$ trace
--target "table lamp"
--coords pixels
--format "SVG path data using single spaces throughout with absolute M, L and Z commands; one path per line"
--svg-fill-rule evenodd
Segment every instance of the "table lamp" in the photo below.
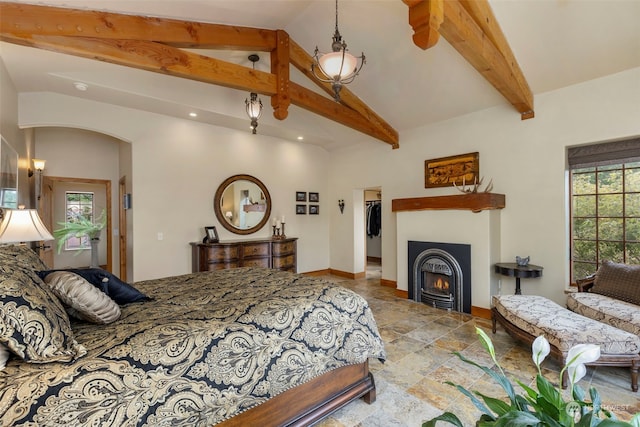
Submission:
M 0 243 L 21 243 L 39 241 L 54 240 L 54 238 L 44 225 L 35 209 L 17 209 L 15 210 L 5 210 L 3 219 L 0 225 Z

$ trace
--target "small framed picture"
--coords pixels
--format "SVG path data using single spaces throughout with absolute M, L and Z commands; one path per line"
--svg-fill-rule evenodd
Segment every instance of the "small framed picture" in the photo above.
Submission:
M 298 191 L 296 193 L 296 201 L 299 202 L 306 202 L 307 200 L 307 194 L 306 192 Z
M 318 203 L 319 201 L 319 193 L 315 192 L 309 192 L 309 202 L 313 202 Z
M 205 232 L 206 234 L 204 240 L 203 238 L 203 243 L 215 243 L 219 242 L 219 239 L 217 231 L 215 226 L 206 226 L 205 228 Z
M 307 210 L 305 205 L 298 204 L 297 206 L 296 204 L 296 214 L 299 215 L 305 215 Z
M 309 205 L 309 214 L 312 215 L 318 215 L 319 213 L 319 205 Z

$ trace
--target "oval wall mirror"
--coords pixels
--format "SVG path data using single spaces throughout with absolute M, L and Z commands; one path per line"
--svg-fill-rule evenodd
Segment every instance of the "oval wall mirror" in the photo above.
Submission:
M 236 234 L 251 234 L 261 229 L 267 222 L 270 216 L 271 208 L 271 198 L 266 186 L 258 179 L 250 175 L 240 174 L 229 177 L 217 189 L 214 199 L 214 209 L 217 219 L 224 228 Z

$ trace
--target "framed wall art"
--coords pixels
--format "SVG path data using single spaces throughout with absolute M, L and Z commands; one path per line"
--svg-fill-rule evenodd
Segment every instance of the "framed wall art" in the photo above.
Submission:
M 319 193 L 315 192 L 309 192 L 309 202 L 319 203 Z
M 319 205 L 309 205 L 309 215 L 318 215 L 319 213 Z
M 479 152 L 475 152 L 465 154 L 439 158 L 428 160 L 425 161 L 425 188 L 445 187 L 454 185 L 461 186 L 463 182 L 469 185 L 479 180 Z
M 299 215 L 305 215 L 307 211 L 307 207 L 308 206 L 299 204 L 297 205 L 296 206 L 296 214 Z
M 5 208 L 17 209 L 18 205 L 18 154 L 4 137 L 0 137 L 0 207 Z
M 296 202 L 306 202 L 307 200 L 307 194 L 306 192 L 298 191 L 296 193 Z

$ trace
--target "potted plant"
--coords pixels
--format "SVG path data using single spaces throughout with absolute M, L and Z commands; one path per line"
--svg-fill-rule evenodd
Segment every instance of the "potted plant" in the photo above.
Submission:
M 73 221 L 69 222 L 58 222 L 63 227 L 53 231 L 54 236 L 58 241 L 56 246 L 59 254 L 64 244 L 69 238 L 74 237 L 81 238 L 85 236 L 89 237 L 91 248 L 91 260 L 90 267 L 95 268 L 99 268 L 98 253 L 98 244 L 100 240 L 101 231 L 105 228 L 107 220 L 106 211 L 103 209 L 100 215 L 94 222 L 80 214 L 73 217 Z
M 484 331 L 476 326 L 476 332 L 479 336 L 484 349 L 488 352 L 496 366 L 495 370 L 478 364 L 466 358 L 458 352 L 454 352 L 462 361 L 481 369 L 498 383 L 506 392 L 508 401 L 487 396 L 477 391 L 471 392 L 459 385 L 449 382 L 447 384 L 454 386 L 470 399 L 477 408 L 483 413 L 475 426 L 551 426 L 555 427 L 574 426 L 578 427 L 597 426 L 619 426 L 640 427 L 640 413 L 636 414 L 629 423 L 618 421 L 612 413 L 602 407 L 600 396 L 594 387 L 590 388 L 589 393 L 591 401 L 585 401 L 585 393 L 576 383 L 586 375 L 586 365 L 600 358 L 600 347 L 592 344 L 578 344 L 569 350 L 566 364 L 560 372 L 560 383 L 565 371 L 568 375 L 572 400 L 565 402 L 562 391 L 552 385 L 541 373 L 540 365 L 550 352 L 549 342 L 542 336 L 537 337 L 532 344 L 532 358 L 538 370 L 536 381 L 537 390 L 518 381 L 517 382 L 525 391 L 525 395 L 517 395 L 511 383 L 496 360 L 493 343 Z M 460 427 L 464 425 L 454 413 L 446 412 L 424 423 L 422 427 L 434 427 L 437 421 L 443 421 Z

